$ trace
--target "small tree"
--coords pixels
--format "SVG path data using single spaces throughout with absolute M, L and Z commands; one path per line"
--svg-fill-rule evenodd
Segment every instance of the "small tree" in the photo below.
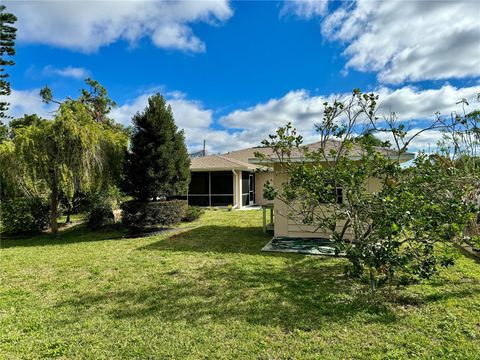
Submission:
M 288 174 L 288 181 L 276 188 L 267 183 L 265 194 L 284 203 L 287 209 L 283 216 L 287 216 L 300 225 L 308 225 L 317 230 L 326 230 L 334 244 L 345 251 L 350 262 L 346 272 L 350 275 L 369 278 L 372 289 L 389 280 L 399 273 L 408 278 L 426 278 L 434 274 L 439 265 L 450 265 L 453 261 L 448 251 L 471 217 L 474 209 L 471 203 L 466 200 L 466 196 L 478 182 L 478 172 L 475 183 L 471 174 L 455 166 L 455 161 L 449 157 L 420 155 L 411 167 L 403 168 L 400 163 L 412 140 L 428 129 L 446 129 L 442 118 L 438 118 L 428 127 L 408 136 L 406 127 L 399 123 L 394 113 L 388 119 L 379 119 L 376 114 L 378 96 L 355 90 L 349 99 L 335 99 L 332 103 L 325 103 L 324 118 L 316 127 L 320 142 L 317 149 L 309 149 L 302 146 L 303 139 L 290 124 L 280 129 L 262 144 L 271 148 L 279 165 L 277 169 Z M 372 134 L 382 132 L 388 134 L 392 142 L 379 142 Z M 368 184 L 372 179 L 380 185 L 376 192 L 369 191 Z M 303 155 L 303 161 L 298 161 L 298 152 Z
M 190 178 L 189 168 L 190 162 L 185 143 L 183 130 L 178 131 L 171 108 L 160 94 L 156 94 L 148 99 L 148 105 L 142 113 L 135 114 L 133 118 L 133 131 L 130 151 L 127 156 L 125 176 L 125 191 L 140 201 L 146 201 L 169 198 L 178 195 L 185 195 Z

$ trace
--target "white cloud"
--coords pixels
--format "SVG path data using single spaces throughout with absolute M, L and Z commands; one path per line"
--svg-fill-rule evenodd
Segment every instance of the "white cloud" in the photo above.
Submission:
M 432 89 L 420 90 L 414 87 L 407 86 L 394 90 L 383 87 L 374 92 L 379 93 L 379 114 L 385 115 L 393 111 L 398 115 L 400 120 L 405 120 L 433 118 L 434 114 L 439 111 L 441 115 L 449 115 L 452 111 L 461 112 L 463 107 L 456 103 L 464 98 L 471 101 L 476 98 L 476 94 L 480 93 L 480 85 L 469 87 L 459 88 L 449 85 L 445 85 L 437 89 Z
M 239 130 L 237 137 L 245 143 L 252 145 L 259 145 L 261 140 L 265 138 L 279 127 L 291 122 L 306 139 L 312 141 L 314 140 L 314 124 L 319 122 L 322 118 L 323 114 L 323 103 L 329 99 L 322 96 L 310 96 L 306 90 L 296 90 L 288 93 L 280 99 L 272 99 L 264 103 L 258 104 L 249 108 L 236 110 L 221 118 L 219 121 L 224 127 Z M 330 100 L 334 96 L 329 96 Z
M 78 79 L 84 79 L 90 76 L 90 71 L 84 68 L 80 67 L 75 67 L 69 66 L 62 68 L 57 68 L 50 65 L 43 68 L 42 74 L 48 76 L 58 76 L 71 78 Z
M 328 8 L 328 0 L 287 0 L 284 4 L 280 11 L 280 16 L 284 16 L 292 14 L 300 18 L 309 19 L 313 18 L 314 16 L 325 15 Z
M 443 139 L 443 133 L 438 130 L 427 130 L 420 133 L 421 128 L 412 128 L 407 131 L 404 141 L 409 141 L 408 147 L 408 151 L 416 153 L 420 151 L 424 151 L 428 153 L 431 153 L 438 149 L 437 143 Z M 389 133 L 378 133 L 374 135 L 383 141 L 390 141 L 395 148 L 393 136 Z M 404 146 L 401 143 L 400 146 Z
M 39 94 L 40 89 L 22 90 L 18 90 L 12 89 L 10 96 L 6 97 L 0 97 L 3 101 L 7 101 L 11 104 L 6 114 L 15 118 L 21 117 L 26 114 L 36 114 L 44 118 L 51 118 L 56 108 L 55 104 L 47 104 L 43 103 Z
M 204 139 L 206 139 L 208 153 L 220 153 L 260 145 L 260 142 L 279 127 L 291 122 L 305 138 L 305 144 L 318 140 L 314 130 L 314 124 L 321 121 L 323 114 L 323 102 L 333 100 L 338 95 L 332 94 L 324 96 L 312 96 L 305 90 L 296 90 L 288 93 L 280 98 L 267 101 L 248 108 L 235 110 L 218 119 L 214 119 L 214 111 L 205 107 L 200 101 L 188 99 L 187 95 L 179 91 L 165 92 L 167 101 L 172 107 L 177 126 L 185 131 L 187 145 L 190 151 L 197 151 L 202 148 Z M 418 120 L 433 118 L 436 111 L 448 116 L 453 111 L 461 111 L 461 105 L 455 103 L 464 98 L 473 102 L 480 90 L 480 85 L 462 88 L 446 85 L 437 89 L 420 90 L 412 87 L 405 87 L 398 89 L 380 88 L 376 91 L 380 96 L 378 115 L 388 115 L 390 111 L 395 111 L 401 121 L 411 128 L 410 135 L 419 125 Z M 12 104 L 10 114 L 16 117 L 25 114 L 36 113 L 45 117 L 51 117 L 56 106 L 42 104 L 37 89 L 26 91 L 13 90 L 9 100 Z M 116 121 L 130 126 L 132 116 L 138 111 L 143 111 L 147 104 L 148 97 L 153 95 L 154 91 L 149 91 L 112 110 L 110 116 Z M 410 151 L 433 149 L 441 138 L 441 132 L 432 130 L 424 133 L 411 144 Z M 350 94 L 343 94 L 346 98 Z
M 279 127 L 291 122 L 304 137 L 306 143 L 317 141 L 317 137 L 314 131 L 314 124 L 322 121 L 323 111 L 323 103 L 331 100 L 338 95 L 331 94 L 326 96 L 312 96 L 305 90 L 290 91 L 280 99 L 273 99 L 250 108 L 233 111 L 219 120 L 224 127 L 236 130 L 234 141 L 240 141 L 244 144 L 256 145 Z M 414 125 L 418 120 L 433 119 L 437 111 L 444 115 L 448 115 L 453 111 L 461 111 L 461 105 L 455 103 L 464 98 L 473 100 L 480 91 L 480 85 L 466 88 L 457 88 L 447 85 L 437 89 L 419 90 L 412 87 L 406 87 L 394 90 L 383 87 L 375 92 L 380 95 L 378 116 L 388 116 L 393 110 L 403 123 Z M 417 148 L 427 144 L 435 145 L 438 140 L 435 132 L 435 138 L 429 139 L 429 135 L 434 133 L 426 132 L 411 145 Z M 343 94 L 344 98 L 350 94 Z
M 87 53 L 97 51 L 101 46 L 106 46 L 119 40 L 124 40 L 133 45 L 139 40 L 149 36 L 155 45 L 162 48 L 192 52 L 205 52 L 205 45 L 202 40 L 195 36 L 190 25 L 199 22 L 203 22 L 214 25 L 227 20 L 233 13 L 228 0 L 190 1 L 165 1 L 161 0 L 141 1 L 128 0 L 122 1 L 70 1 L 66 0 L 48 1 L 16 1 L 6 0 L 5 4 L 18 18 L 18 30 L 17 37 L 20 42 L 46 44 Z
M 262 140 L 272 133 L 279 127 L 291 122 L 305 138 L 306 143 L 317 141 L 314 124 L 321 121 L 323 114 L 323 105 L 324 101 L 330 101 L 338 95 L 334 94 L 323 96 L 312 96 L 305 90 L 295 90 L 280 98 L 267 101 L 245 109 L 237 109 L 215 121 L 212 110 L 204 108 L 201 102 L 187 99 L 186 95 L 180 92 L 173 92 L 167 93 L 167 99 L 173 110 L 178 127 L 185 129 L 187 144 L 192 152 L 202 148 L 204 138 L 210 153 L 224 152 L 259 145 Z M 387 115 L 394 110 L 401 121 L 415 125 L 415 120 L 433 118 L 437 110 L 446 116 L 452 111 L 460 111 L 462 106 L 455 104 L 462 98 L 473 99 L 480 90 L 480 85 L 466 88 L 457 88 L 447 85 L 437 89 L 419 90 L 412 87 L 406 87 L 395 90 L 383 87 L 376 91 L 380 96 L 378 116 Z M 141 96 L 113 110 L 111 115 L 115 120 L 128 125 L 134 112 L 143 110 L 151 93 Z M 435 146 L 441 134 L 436 131 L 426 132 L 412 143 L 411 149 L 416 150 Z M 342 94 L 346 97 L 350 94 Z
M 406 81 L 432 80 L 475 77 L 480 76 L 480 1 L 382 1 L 358 0 L 354 3 L 347 2 L 328 15 L 322 22 L 322 33 L 325 38 L 346 44 L 345 54 L 349 59 L 346 65 L 346 69 L 352 68 L 360 71 L 377 72 L 379 81 L 386 83 L 400 83 Z

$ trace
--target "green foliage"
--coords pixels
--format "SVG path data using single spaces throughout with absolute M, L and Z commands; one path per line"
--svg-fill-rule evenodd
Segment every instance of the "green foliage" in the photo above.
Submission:
M 186 194 L 190 176 L 189 166 L 190 162 L 185 144 L 183 131 L 178 131 L 171 108 L 159 93 L 149 98 L 147 108 L 141 113 L 137 113 L 133 118 L 133 133 L 131 139 L 131 147 L 126 159 L 125 184 L 124 188 L 126 193 L 142 201 L 168 198 L 173 196 Z
M 124 198 L 123 195 L 117 187 L 113 186 L 110 186 L 106 189 L 91 193 L 88 199 L 87 226 L 92 229 L 97 229 L 107 225 L 113 224 L 115 220 L 113 210 L 118 209 Z
M 46 193 L 50 198 L 52 231 L 57 231 L 58 204 L 62 197 L 71 202 L 75 194 L 80 191 L 86 192 L 90 190 L 100 189 L 113 182 L 120 177 L 123 158 L 127 143 L 127 133 L 105 124 L 99 123 L 92 118 L 89 110 L 81 102 L 69 100 L 60 105 L 54 120 L 50 121 L 34 121 L 26 126 L 19 126 L 13 129 L 14 136 L 11 140 L 5 141 L 0 145 L 0 162 L 10 165 L 6 168 L 8 183 L 17 185 L 23 193 L 29 196 Z
M 373 288 L 393 279 L 396 274 L 415 280 L 427 278 L 435 274 L 440 266 L 450 266 L 454 259 L 449 255 L 453 246 L 477 210 L 471 196 L 478 191 L 480 175 L 463 166 L 457 166 L 456 160 L 445 156 L 420 154 L 410 167 L 402 167 L 400 163 L 405 157 L 408 145 L 417 134 L 408 139 L 403 124 L 397 124 L 395 116 L 387 122 L 380 122 L 375 115 L 378 96 L 355 90 L 350 98 L 342 101 L 336 100 L 331 104 L 325 102 L 324 119 L 316 127 L 320 140 L 320 146 L 314 150 L 301 147 L 302 138 L 289 123 L 262 143 L 273 150 L 281 167 L 288 175 L 288 181 L 276 188 L 268 182 L 263 192 L 270 198 L 276 197 L 286 205 L 287 210 L 285 214 L 299 225 L 307 225 L 328 234 L 347 255 L 350 263 L 346 270 L 349 275 L 368 279 Z M 389 147 L 389 143 L 379 142 L 372 134 L 377 131 L 383 131 L 393 138 L 394 149 Z M 294 149 L 304 155 L 302 161 L 290 157 Z M 368 188 L 370 183 L 379 184 L 375 192 Z M 439 120 L 430 127 L 419 131 L 419 133 L 439 125 Z
M 89 110 L 92 115 L 93 119 L 98 122 L 106 122 L 111 123 L 107 116 L 111 109 L 117 105 L 109 96 L 105 88 L 97 81 L 90 78 L 86 78 L 85 82 L 89 87 L 89 89 L 82 89 L 81 94 L 79 101 L 85 105 Z
M 186 210 L 185 215 L 182 220 L 182 221 L 187 222 L 191 222 L 196 220 L 200 218 L 205 212 L 205 210 L 199 207 L 195 206 L 191 206 L 189 205 Z
M 17 20 L 16 16 L 5 11 L 6 7 L 4 5 L 0 5 L 0 96 L 2 96 L 2 101 L 0 101 L 0 120 L 9 117 L 5 114 L 8 109 L 10 104 L 6 101 L 3 100 L 5 96 L 11 95 L 11 90 L 10 83 L 6 80 L 9 76 L 5 71 L 5 66 L 11 66 L 15 64 L 13 60 L 7 58 L 15 55 L 15 47 L 16 33 L 17 29 L 13 26 Z
M 8 128 L 1 120 L 0 122 L 0 143 L 7 139 L 8 135 Z
M 1 214 L 2 230 L 6 233 L 12 234 L 33 233 L 41 232 L 47 228 L 49 219 L 48 212 L 48 204 L 44 199 L 38 198 L 17 198 L 9 200 L 2 201 L 1 208 Z
M 183 200 L 155 201 L 153 202 L 143 202 L 135 200 L 122 203 L 122 223 L 133 232 L 139 231 L 160 226 L 169 226 L 181 222 L 181 220 L 185 218 L 187 210 L 187 202 Z
M 100 229 L 100 228 L 114 223 L 114 214 L 111 207 L 105 207 L 97 206 L 89 209 L 87 219 L 87 227 L 91 229 Z
M 25 128 L 34 125 L 38 125 L 45 121 L 47 121 L 35 114 L 27 115 L 26 113 L 23 117 L 11 120 L 9 124 L 10 131 L 11 133 L 10 137 L 12 138 L 15 136 L 15 132 L 19 129 Z

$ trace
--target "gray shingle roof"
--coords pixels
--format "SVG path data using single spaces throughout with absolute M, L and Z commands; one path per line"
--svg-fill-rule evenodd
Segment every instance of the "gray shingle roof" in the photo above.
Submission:
M 212 155 L 201 157 L 191 159 L 191 165 L 190 167 L 192 171 L 211 170 L 248 170 L 253 171 L 261 167 L 260 163 L 264 164 L 275 161 L 276 156 L 270 148 L 264 147 L 253 147 L 250 148 L 233 151 L 220 155 Z M 291 157 L 301 159 L 304 155 L 304 147 L 312 151 L 317 150 L 322 146 L 322 142 L 316 142 L 299 148 L 292 149 Z M 338 151 L 342 145 L 342 141 L 333 140 L 329 140 L 324 144 L 327 155 L 331 149 Z M 393 150 L 378 147 L 377 151 L 387 156 L 394 156 L 398 153 Z M 354 157 L 363 155 L 360 147 L 354 145 L 349 154 Z M 267 161 L 260 161 L 254 159 L 257 152 L 264 154 L 267 158 Z M 413 157 L 412 153 L 405 153 L 406 157 Z

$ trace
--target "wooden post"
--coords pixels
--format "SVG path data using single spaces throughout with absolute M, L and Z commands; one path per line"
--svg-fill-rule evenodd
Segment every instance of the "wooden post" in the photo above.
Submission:
M 267 225 L 266 214 L 266 210 L 267 210 L 265 206 L 262 206 L 263 216 L 263 232 L 266 233 L 267 231 Z

